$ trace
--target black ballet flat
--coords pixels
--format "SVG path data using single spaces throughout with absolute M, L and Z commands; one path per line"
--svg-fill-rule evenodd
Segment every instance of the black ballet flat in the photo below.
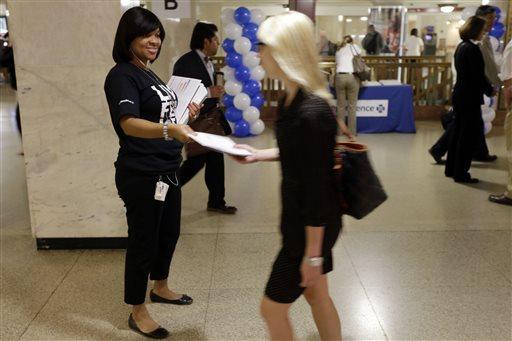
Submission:
M 454 181 L 457 183 L 465 183 L 474 184 L 479 183 L 479 180 L 476 178 L 466 177 L 464 178 L 454 178 Z
M 167 299 L 163 297 L 156 295 L 151 289 L 150 294 L 150 298 L 152 302 L 179 305 L 190 305 L 193 303 L 193 299 L 190 297 L 186 295 L 182 295 L 181 299 L 173 300 Z
M 139 334 L 149 338 L 156 339 L 164 339 L 168 337 L 169 333 L 165 328 L 159 327 L 156 329 L 150 332 L 146 333 L 140 330 L 132 316 L 132 314 L 130 314 L 128 321 L 129 328 Z

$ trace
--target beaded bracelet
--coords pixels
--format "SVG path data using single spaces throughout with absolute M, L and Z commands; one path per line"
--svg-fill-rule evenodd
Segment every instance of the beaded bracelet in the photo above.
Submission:
M 169 120 L 166 120 L 163 124 L 163 136 L 165 141 L 169 141 L 173 139 L 169 137 L 168 132 L 168 128 Z

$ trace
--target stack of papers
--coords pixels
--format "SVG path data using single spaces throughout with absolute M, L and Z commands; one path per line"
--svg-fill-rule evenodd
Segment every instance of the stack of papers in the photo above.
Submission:
M 365 81 L 364 83 L 363 81 L 363 86 L 381 86 L 382 84 L 377 81 Z
M 236 143 L 231 139 L 227 137 L 211 134 L 198 132 L 195 134 L 189 134 L 189 137 L 201 145 L 207 148 L 220 152 L 232 155 L 241 156 L 246 156 L 253 155 L 249 151 L 235 147 Z
M 189 112 L 188 105 L 192 102 L 200 104 L 206 99 L 208 93 L 207 90 L 199 79 L 188 78 L 175 76 L 172 76 L 167 85 L 172 90 L 173 90 L 178 98 L 178 105 L 175 110 L 175 114 L 178 124 L 187 124 L 189 119 Z
M 386 80 L 380 80 L 380 83 L 383 85 L 399 85 L 403 84 L 398 80 L 394 79 L 390 79 Z

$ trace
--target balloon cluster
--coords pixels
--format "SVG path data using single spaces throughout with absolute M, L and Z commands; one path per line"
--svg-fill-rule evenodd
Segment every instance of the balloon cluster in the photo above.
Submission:
M 265 71 L 260 65 L 260 59 L 258 55 L 258 42 L 256 34 L 259 26 L 265 18 L 264 13 L 258 9 L 250 10 L 244 7 L 240 7 L 235 10 L 231 9 L 224 9 L 221 16 L 224 27 L 224 33 L 227 38 L 223 42 L 222 46 L 226 54 L 225 61 L 226 65 L 222 70 L 226 81 L 225 86 L 226 93 L 223 97 L 223 102 L 226 108 L 225 116 L 232 127 L 235 136 L 242 137 L 261 134 L 266 126 L 260 118 L 259 108 L 265 103 L 261 91 L 261 81 L 265 75 Z
M 493 108 L 492 109 L 493 99 L 484 95 L 484 104 L 481 106 L 482 116 L 484 123 L 484 133 L 487 134 L 491 131 L 492 127 L 493 127 L 492 122 L 495 118 L 496 114 Z

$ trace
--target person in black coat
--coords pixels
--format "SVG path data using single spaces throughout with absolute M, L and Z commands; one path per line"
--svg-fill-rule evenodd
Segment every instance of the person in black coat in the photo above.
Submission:
M 200 79 L 208 91 L 209 96 L 205 101 L 196 124 L 192 126 L 193 130 L 226 135 L 231 133 L 230 128 L 219 107 L 219 99 L 224 92 L 223 86 L 217 85 L 213 63 L 209 58 L 216 55 L 219 45 L 219 41 L 216 33 L 219 29 L 213 24 L 198 22 L 194 28 L 190 44 L 191 51 L 179 58 L 173 69 L 173 75 L 190 78 Z M 231 206 L 226 206 L 225 198 L 225 187 L 224 158 L 222 153 L 204 149 L 195 143 L 191 143 L 186 147 L 187 153 L 187 159 L 183 164 L 180 170 L 180 178 L 182 186 L 192 179 L 201 169 L 205 166 L 205 181 L 209 191 L 209 196 L 207 210 L 227 214 L 235 214 L 238 208 Z M 207 118 L 214 120 L 215 125 L 212 131 L 204 131 L 204 126 L 199 122 Z
M 481 110 L 484 94 L 493 97 L 495 90 L 485 76 L 485 67 L 483 57 L 479 47 L 479 42 L 484 34 L 485 20 L 479 17 L 474 16 L 469 18 L 459 31 L 462 41 L 458 46 L 454 56 L 457 78 L 452 97 L 453 106 L 456 113 L 452 136 L 450 140 L 445 171 L 446 177 L 453 177 L 455 182 L 466 183 L 475 183 L 479 180 L 471 177 L 469 170 L 478 140 L 477 138 L 484 128 Z
M 450 138 L 454 127 L 453 121 L 451 122 L 445 126 L 444 125 L 445 131 L 442 135 L 429 150 L 430 155 L 433 157 L 437 164 L 442 164 L 446 163 L 442 159 L 448 150 Z M 497 160 L 497 156 L 489 153 L 484 131 L 482 131 L 478 136 L 477 146 L 473 157 L 473 161 L 486 162 L 492 162 Z M 480 17 L 486 20 L 486 24 L 485 31 L 489 33 L 496 19 L 496 9 L 492 6 L 483 5 L 478 8 L 475 15 Z M 494 60 L 491 56 L 489 59 L 484 58 L 485 72 L 487 78 L 492 82 L 498 78 Z M 488 50 L 487 44 L 484 42 L 478 46 L 484 55 Z M 454 111 L 452 110 L 452 119 L 454 116 Z M 499 85 L 498 83 L 493 85 Z

